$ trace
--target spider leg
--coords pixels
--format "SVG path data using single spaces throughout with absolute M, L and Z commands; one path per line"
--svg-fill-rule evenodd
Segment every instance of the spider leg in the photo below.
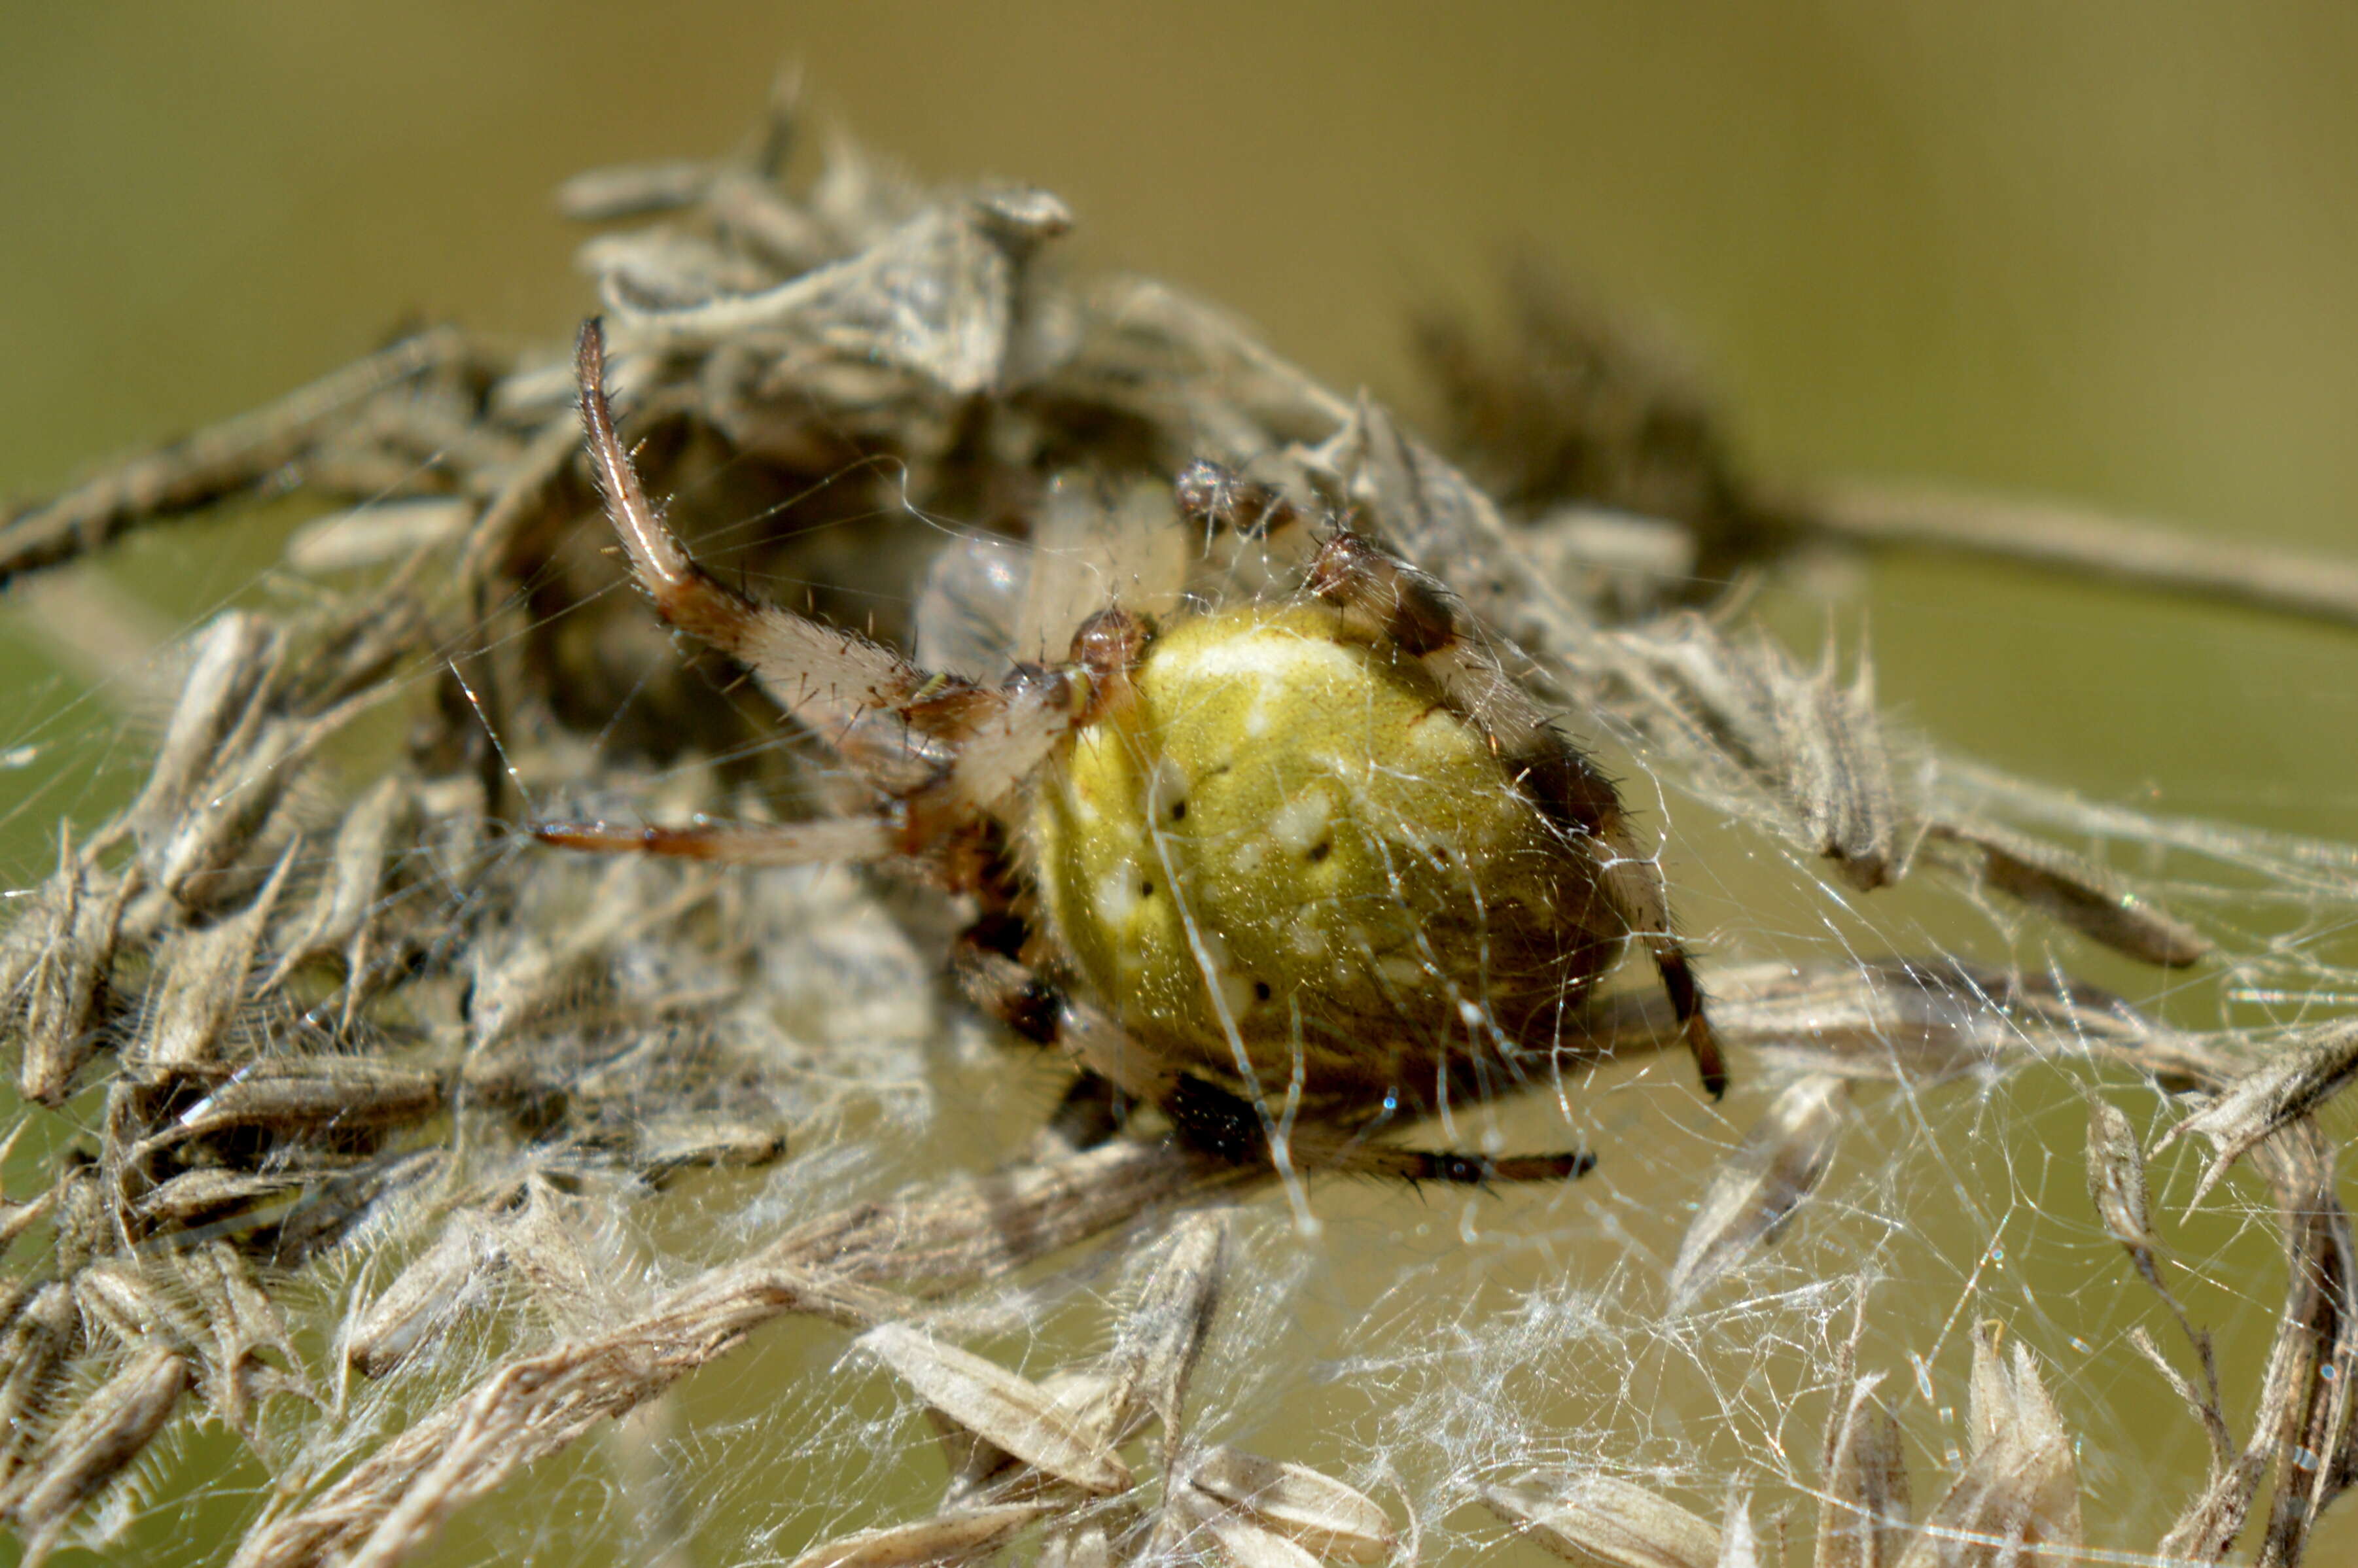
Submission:
M 1070 663 L 1052 669 L 1019 665 L 992 696 L 997 702 L 959 743 L 948 763 L 914 788 L 901 791 L 904 852 L 919 855 L 945 831 L 996 806 L 1015 793 L 1067 735 L 1131 699 L 1130 676 L 1152 634 L 1147 622 L 1125 610 L 1114 606 L 1089 617 L 1073 635 Z
M 554 847 L 600 853 L 641 853 L 752 866 L 784 866 L 816 863 L 854 863 L 884 860 L 899 852 L 892 824 L 881 817 L 848 817 L 829 820 L 780 824 L 700 822 L 686 827 L 617 825 L 596 821 L 539 822 L 526 829 L 535 839 Z
M 1602 886 L 1633 935 L 1645 943 L 1694 1060 L 1703 1086 L 1714 1100 L 1723 1098 L 1729 1080 L 1723 1048 L 1707 1013 L 1707 1005 L 1685 948 L 1670 927 L 1664 887 L 1658 862 L 1640 852 L 1629 833 L 1626 817 L 1617 811 L 1599 820 L 1597 832 L 1612 852 L 1603 870 Z
M 1259 1108 L 1242 1096 L 1173 1067 L 1104 1013 L 1064 993 L 1002 949 L 1018 939 L 1020 923 L 1003 915 L 979 921 L 961 936 L 953 957 L 953 973 L 970 1000 L 1027 1039 L 1065 1050 L 1081 1062 L 1086 1085 L 1093 1078 L 1120 1098 L 1159 1104 L 1184 1142 L 1241 1165 L 1282 1162 L 1268 1122 Z M 1594 1157 L 1585 1152 L 1504 1156 L 1414 1149 L 1368 1141 L 1315 1124 L 1293 1128 L 1283 1135 L 1283 1163 L 1292 1167 L 1406 1181 L 1481 1185 L 1496 1182 L 1560 1181 L 1577 1177 L 1594 1167 Z M 1076 1085 L 1057 1114 L 1063 1119 L 1083 1087 Z M 1104 1090 L 1092 1086 L 1087 1093 L 1091 1103 L 1103 1101 Z
M 879 643 L 756 600 L 719 581 L 698 564 L 649 502 L 616 428 L 603 385 L 605 352 L 601 326 L 594 318 L 580 329 L 576 364 L 586 445 L 612 526 L 628 554 L 633 573 L 667 622 L 739 660 L 784 709 L 822 735 L 850 730 L 864 714 L 889 709 L 922 735 L 956 741 L 996 704 L 994 693 L 955 676 L 930 675 Z
M 960 742 L 949 766 L 935 783 L 936 789 L 960 806 L 986 808 L 1011 794 L 1085 715 L 1089 695 L 1086 677 L 1070 669 L 1044 670 L 1019 665 L 996 694 L 997 704 Z
M 600 821 L 536 823 L 527 829 L 535 839 L 555 847 L 594 852 L 633 852 L 742 864 L 776 866 L 824 862 L 865 863 L 900 857 L 933 861 L 952 887 L 969 886 L 972 877 L 957 868 L 957 848 L 986 810 L 1014 790 L 1071 728 L 1086 706 L 1068 674 L 1032 671 L 1012 677 L 999 708 L 976 728 L 949 762 L 903 788 L 887 790 L 887 801 L 873 814 L 784 825 L 703 822 L 686 827 L 616 825 Z
M 1134 1102 L 1094 1072 L 1085 1068 L 1077 1073 L 1043 1130 L 1042 1135 L 1065 1150 L 1075 1152 L 1098 1147 L 1119 1135 L 1134 1108 Z
M 1604 853 L 1592 855 L 1599 887 L 1628 931 L 1645 943 L 1682 1027 L 1705 1090 L 1718 1099 L 1727 1086 L 1725 1056 L 1684 947 L 1671 928 L 1660 865 L 1639 850 L 1613 784 L 1552 727 L 1545 711 L 1469 631 L 1473 624 L 1455 594 L 1437 579 L 1406 563 L 1362 535 L 1340 531 L 1324 542 L 1312 562 L 1304 587 L 1343 611 L 1346 626 L 1372 644 L 1387 644 L 1419 661 L 1439 687 L 1449 708 L 1482 729 L 1511 777 L 1565 834 L 1600 845 Z
M 952 952 L 952 977 L 972 1003 L 1030 1041 L 1066 1051 L 1086 1068 L 1133 1100 L 1163 1103 L 1177 1091 L 1182 1076 L 1177 1068 L 1150 1050 L 1106 1014 L 1065 992 L 1001 948 L 1000 928 L 986 931 L 987 920 L 963 933 Z
M 1118 610 L 1099 612 L 1074 633 L 1071 664 L 1052 669 L 1021 665 L 998 687 L 925 671 L 881 644 L 756 600 L 720 582 L 699 565 L 651 504 L 616 430 L 604 387 L 604 334 L 594 318 L 580 330 L 576 365 L 586 443 L 611 523 L 637 579 L 666 622 L 739 660 L 790 714 L 826 736 L 892 798 L 876 821 L 828 826 L 845 847 L 834 854 L 818 849 L 827 835 L 799 825 L 779 838 L 762 829 L 617 829 L 602 824 L 555 825 L 536 836 L 566 847 L 789 863 L 816 859 L 873 860 L 894 854 L 923 856 L 944 835 L 1011 795 L 1075 726 L 1090 721 L 1120 697 L 1150 630 L 1141 618 Z
M 1199 459 L 1189 463 L 1174 481 L 1174 501 L 1183 518 L 1211 535 L 1225 533 L 1267 541 L 1279 549 L 1299 548 L 1295 542 L 1306 537 L 1307 521 L 1299 508 L 1275 487 L 1250 480 L 1217 463 Z

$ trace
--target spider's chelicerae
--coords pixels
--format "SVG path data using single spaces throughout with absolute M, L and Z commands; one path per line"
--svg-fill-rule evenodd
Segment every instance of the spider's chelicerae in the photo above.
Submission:
M 743 664 L 786 711 L 829 741 L 876 794 L 867 815 L 813 822 L 637 827 L 568 822 L 534 829 L 553 845 L 759 864 L 882 862 L 976 900 L 981 913 L 957 941 L 953 968 L 968 995 L 1024 1036 L 1067 1049 L 1084 1070 L 1065 1111 L 1068 1125 L 1135 1101 L 1161 1107 L 1183 1139 L 1237 1159 L 1456 1182 L 1564 1178 L 1588 1168 L 1585 1153 L 1498 1157 L 1414 1150 L 1372 1140 L 1377 1129 L 1527 1076 L 1578 1033 L 1577 1008 L 1633 934 L 1647 945 L 1708 1090 L 1721 1093 L 1725 1070 L 1684 951 L 1670 930 L 1658 868 L 1634 847 L 1616 790 L 1505 671 L 1443 584 L 1339 524 L 1318 537 L 1278 494 L 1199 462 L 1178 481 L 1181 514 L 1308 557 L 1299 590 L 1282 600 L 1174 616 L 1166 627 L 1117 602 L 1081 622 L 1064 665 L 1017 665 L 996 686 L 925 670 L 877 643 L 750 598 L 704 571 L 646 500 L 603 393 L 603 337 L 595 320 L 582 330 L 577 364 L 589 453 L 633 573 L 666 622 Z

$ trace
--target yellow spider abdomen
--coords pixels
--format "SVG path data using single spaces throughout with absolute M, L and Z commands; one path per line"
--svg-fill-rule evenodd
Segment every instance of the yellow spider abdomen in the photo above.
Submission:
M 1591 930 L 1595 894 L 1587 865 L 1504 773 L 1481 731 L 1451 710 L 1415 661 L 1347 637 L 1338 613 L 1315 601 L 1277 610 L 1249 608 L 1184 621 L 1152 643 L 1131 678 L 1133 695 L 1075 737 L 1067 757 L 1044 778 L 1032 816 L 1035 869 L 1055 934 L 1091 989 L 1141 1042 L 1178 1062 L 1281 1094 L 1296 1074 L 1313 1099 L 1396 1087 L 1412 1105 L 1438 1092 L 1427 1071 L 1448 1054 L 1521 1043 L 1618 949 L 1618 929 Z

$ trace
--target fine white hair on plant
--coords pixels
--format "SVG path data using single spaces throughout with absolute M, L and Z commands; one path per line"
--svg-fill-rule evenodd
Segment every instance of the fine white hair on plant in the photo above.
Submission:
M 1424 345 L 1459 427 L 1434 444 L 1371 396 L 1340 396 L 1220 310 L 1152 280 L 1065 272 L 1059 202 L 1025 188 L 927 188 L 839 138 L 806 185 L 780 177 L 796 112 L 786 93 L 748 154 L 584 175 L 561 198 L 601 232 L 582 253 L 606 306 L 611 436 L 584 460 L 570 366 L 440 328 L 0 523 L 0 578 L 57 582 L 116 535 L 268 487 L 320 502 L 268 584 L 164 649 L 94 591 L 31 596 L 25 623 L 103 665 L 151 711 L 76 721 L 134 780 L 96 820 L 70 812 L 0 931 L 0 1019 L 17 1087 L 0 1156 L 0 1512 L 31 1562 L 70 1547 L 251 1565 L 396 1563 L 433 1549 L 510 1561 L 1461 1563 L 1488 1551 L 1609 1564 L 2298 1562 L 2353 1470 L 2353 1235 L 2335 1184 L 2358 849 L 2089 800 L 1950 753 L 1880 706 L 1863 635 L 1796 653 L 1718 580 L 1767 581 L 1798 548 L 1909 534 L 2024 553 L 2023 514 L 1836 486 L 1769 493 L 1704 440 L 1650 440 L 1695 412 L 1686 386 L 1521 276 L 1513 348 L 1435 324 Z M 1016 1041 L 940 980 L 985 899 L 892 876 L 948 841 L 909 822 L 949 787 L 1020 802 L 1058 731 L 1001 721 L 1107 605 L 1166 627 L 1290 600 L 1357 538 L 1387 624 L 1350 646 L 1418 663 L 1431 710 L 1344 755 L 1222 849 L 1240 877 L 1374 823 L 1349 909 L 1249 933 L 1187 902 L 1171 835 L 1200 776 L 1141 754 L 1141 877 L 1086 887 L 1109 924 L 1176 892 L 1189 978 L 1235 1043 L 1249 1129 L 1226 1149 L 1166 1094 L 1106 1090 L 1152 1000 L 1074 986 L 1055 1052 Z M 1489 805 L 1546 790 L 1511 739 L 1564 729 L 1627 808 L 1581 884 L 1658 961 L 1689 946 L 1734 1087 L 1719 1104 L 1692 1087 L 1693 996 L 1585 969 L 1510 1011 L 1507 905 L 1563 892 L 1543 875 L 1477 877 L 1484 803 L 1432 798 L 1452 725 L 1502 754 Z M 1426 1034 L 1347 1121 L 1316 1103 L 1309 1024 L 1294 1022 L 1295 1071 L 1265 1071 L 1236 1022 L 1276 964 L 1383 993 Z M 637 581 L 705 570 L 718 600 L 780 604 L 722 656 L 666 637 L 607 552 L 598 483 L 661 521 Z M 2270 602 L 2269 582 L 2136 528 L 2075 517 L 2055 560 Z M 1301 690 L 1348 652 L 1274 617 L 1190 657 Z M 712 858 L 560 856 L 514 830 L 560 810 Z M 1578 1183 L 1404 1185 L 1326 1170 L 1498 1175 L 1539 1147 L 1595 1156 Z M 1206 681 L 1190 699 L 1247 760 L 1290 712 Z M 976 833 L 976 864 L 1018 886 L 1043 855 Z M 985 954 L 1067 979 L 1084 965 L 1013 937 Z M 1413 1168 L 1380 1152 L 1445 1144 L 1465 1162 Z

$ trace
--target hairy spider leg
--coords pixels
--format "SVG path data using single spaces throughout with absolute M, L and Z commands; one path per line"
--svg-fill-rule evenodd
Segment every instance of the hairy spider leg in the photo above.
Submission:
M 1422 663 L 1454 712 L 1478 727 L 1515 783 L 1595 867 L 1599 887 L 1627 930 L 1646 944 L 1708 1093 L 1720 1098 L 1728 1084 L 1724 1054 L 1687 954 L 1670 925 L 1665 890 L 1658 863 L 1639 850 L 1615 786 L 1553 728 L 1545 712 L 1474 635 L 1457 597 L 1439 579 L 1400 559 L 1364 535 L 1342 531 L 1323 541 L 1311 565 L 1304 587 L 1343 611 L 1347 626 L 1371 643 L 1386 643 Z M 1602 848 L 1592 854 L 1582 839 Z
M 1309 524 L 1300 508 L 1274 486 L 1249 480 L 1211 460 L 1197 459 L 1184 467 L 1174 481 L 1174 500 L 1182 517 L 1209 533 L 1229 532 L 1249 538 L 1271 541 L 1281 548 L 1303 549 Z
M 849 728 L 868 713 L 890 709 L 922 733 L 956 739 L 990 706 L 988 692 L 957 677 L 932 676 L 888 648 L 859 635 L 758 600 L 719 581 L 697 562 L 647 499 L 627 450 L 618 437 L 604 385 L 605 347 L 601 325 L 595 317 L 584 323 L 578 340 L 576 367 L 587 450 L 613 528 L 629 556 L 631 569 L 665 622 L 738 660 L 786 711 L 820 734 Z
M 650 825 L 632 827 L 594 821 L 556 821 L 534 823 L 528 830 L 534 838 L 554 847 L 599 853 L 643 853 L 751 866 L 783 866 L 818 863 L 867 863 L 892 857 L 898 847 L 889 824 L 880 818 L 849 818 L 837 820 L 780 824 L 700 822 L 685 827 Z
M 1020 667 L 998 688 L 924 670 L 866 637 L 824 625 L 729 588 L 699 565 L 650 503 L 615 427 L 604 384 L 603 330 L 594 318 L 580 330 L 576 364 L 586 446 L 612 526 L 626 549 L 633 573 L 667 622 L 739 660 L 788 713 L 829 739 L 890 797 L 873 816 L 785 825 L 706 823 L 677 828 L 572 822 L 536 825 L 533 836 L 557 847 L 604 852 L 633 852 L 766 865 L 876 860 L 900 856 L 943 860 L 936 846 L 958 847 L 958 829 L 1015 789 L 1074 726 L 1091 716 L 1109 687 L 1086 663 L 1049 669 Z M 882 711 L 918 739 L 954 745 L 947 761 L 924 766 L 921 748 L 878 755 L 862 721 Z M 1124 633 L 1099 624 L 1101 616 L 1075 638 L 1083 657 L 1118 658 Z

